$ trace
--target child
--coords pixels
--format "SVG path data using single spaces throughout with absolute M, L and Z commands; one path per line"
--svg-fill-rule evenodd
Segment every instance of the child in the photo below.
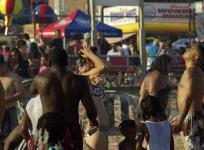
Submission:
M 63 146 L 62 145 L 66 135 L 66 124 L 65 119 L 63 115 L 57 112 L 49 112 L 40 117 L 40 118 L 38 121 L 37 129 L 36 142 L 35 147 L 36 145 L 36 150 L 64 150 Z
M 157 97 L 151 96 L 147 96 L 141 101 L 140 105 L 143 112 L 146 120 L 143 125 L 143 129 L 142 134 L 143 135 L 139 136 L 137 144 L 137 150 L 141 150 L 144 139 L 144 137 L 148 144 L 147 149 L 150 150 L 174 150 L 174 143 L 171 128 L 169 123 L 166 119 L 166 118 L 165 114 L 161 113 L 163 112 L 161 107 L 160 106 L 159 100 Z
M 39 74 L 46 74 L 48 71 L 48 56 L 45 54 L 41 56 L 40 65 Z
M 119 150 L 136 150 L 136 142 L 137 144 L 136 137 L 136 125 L 134 121 L 135 120 L 126 120 L 122 122 L 119 127 L 120 130 L 122 135 L 126 138 L 125 139 L 119 143 Z

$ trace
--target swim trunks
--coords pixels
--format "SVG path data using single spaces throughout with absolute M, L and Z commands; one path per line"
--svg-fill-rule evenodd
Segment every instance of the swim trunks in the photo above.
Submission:
M 204 150 L 204 113 L 202 112 L 194 112 L 192 113 L 188 113 L 184 121 L 184 130 L 185 140 L 187 141 L 188 145 L 188 150 Z

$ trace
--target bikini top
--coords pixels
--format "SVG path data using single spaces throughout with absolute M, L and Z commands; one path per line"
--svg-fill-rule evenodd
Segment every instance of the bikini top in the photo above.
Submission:
M 102 75 L 102 79 L 101 82 L 96 85 L 94 85 L 90 84 L 90 92 L 92 96 L 99 97 L 103 95 L 104 93 L 104 89 L 105 91 L 104 86 L 104 78 Z

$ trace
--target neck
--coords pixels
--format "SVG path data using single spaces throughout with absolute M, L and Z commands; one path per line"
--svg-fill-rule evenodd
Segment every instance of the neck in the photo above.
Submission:
M 155 122 L 160 122 L 162 120 L 158 117 L 151 116 L 149 120 Z
M 131 142 L 135 141 L 135 138 L 127 138 L 126 136 L 125 140 Z
M 187 68 L 198 67 L 196 66 L 198 65 L 193 62 L 186 62 L 186 68 Z
M 57 74 L 59 76 L 64 76 L 62 75 L 66 72 L 66 68 L 57 66 L 55 65 L 54 65 L 50 67 L 51 72 L 53 72 Z

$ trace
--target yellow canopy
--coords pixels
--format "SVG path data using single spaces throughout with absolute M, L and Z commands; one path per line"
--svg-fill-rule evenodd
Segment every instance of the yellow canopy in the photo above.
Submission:
M 189 24 L 187 23 L 152 23 L 148 22 L 144 24 L 145 31 L 148 32 L 163 32 L 180 33 L 188 33 L 189 31 Z M 127 33 L 138 32 L 139 30 L 139 23 L 134 23 L 130 24 L 117 26 L 115 26 L 123 31 L 123 33 Z

